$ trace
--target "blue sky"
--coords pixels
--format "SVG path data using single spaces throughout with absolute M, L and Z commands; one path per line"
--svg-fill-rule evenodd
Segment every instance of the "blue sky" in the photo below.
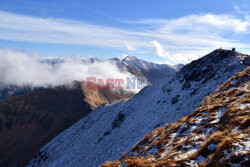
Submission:
M 121 0 L 70 0 L 72 1 L 52 0 L 35 1 L 33 0 L 0 0 L 0 48 L 8 48 L 12 49 L 23 50 L 28 53 L 35 53 L 42 56 L 54 57 L 80 55 L 84 57 L 96 57 L 102 59 L 113 57 L 117 57 L 121 58 L 127 55 L 136 56 L 140 58 L 155 62 L 175 64 L 180 63 L 187 63 L 219 47 L 228 48 L 235 47 L 240 51 L 246 53 L 250 53 L 250 48 L 249 44 L 250 40 L 250 1 L 246 0 L 212 0 L 208 1 L 202 0 Z

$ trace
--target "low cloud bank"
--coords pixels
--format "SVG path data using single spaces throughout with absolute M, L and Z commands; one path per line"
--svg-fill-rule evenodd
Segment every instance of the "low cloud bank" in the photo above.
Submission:
M 120 79 L 124 79 L 124 83 L 123 86 L 126 87 L 126 77 L 135 77 L 130 73 L 123 70 L 121 71 L 116 65 L 109 62 L 97 62 L 92 64 L 88 63 L 83 63 L 72 58 L 64 58 L 64 62 L 53 65 L 50 63 L 45 63 L 43 58 L 36 55 L 30 55 L 25 52 L 7 49 L 0 49 L 0 86 L 7 86 L 11 85 L 20 86 L 45 87 L 53 87 L 66 84 L 69 85 L 74 81 L 86 81 L 86 77 L 95 77 L 98 79 L 104 79 L 104 81 L 109 78 Z

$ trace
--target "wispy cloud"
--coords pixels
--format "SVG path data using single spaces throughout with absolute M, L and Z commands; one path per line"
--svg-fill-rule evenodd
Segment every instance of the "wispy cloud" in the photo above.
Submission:
M 159 56 L 164 58 L 166 63 L 171 63 L 175 64 L 176 62 L 183 63 L 187 63 L 209 52 L 213 49 L 221 47 L 226 48 L 236 47 L 238 49 L 249 52 L 250 49 L 248 44 L 243 42 L 238 39 L 239 36 L 249 36 L 250 32 L 250 24 L 249 20 L 245 18 L 241 19 L 231 15 L 224 15 L 204 14 L 199 15 L 191 15 L 175 19 L 170 20 L 156 19 L 151 19 L 143 20 L 133 23 L 143 25 L 155 28 L 151 32 L 152 38 L 154 37 L 156 39 L 151 42 L 154 48 L 155 53 Z
M 235 5 L 234 4 L 234 8 L 236 11 L 237 12 L 240 14 L 244 14 L 244 13 L 240 8 L 239 6 Z
M 74 20 L 55 18 L 41 18 L 16 14 L 0 11 L 0 39 L 19 41 L 23 41 L 47 43 L 67 44 L 76 45 L 89 45 L 114 48 L 118 49 L 126 49 L 132 52 L 139 52 L 143 50 L 154 53 L 162 58 L 166 62 L 174 64 L 179 63 L 187 63 L 192 60 L 207 53 L 213 49 L 220 47 L 227 48 L 234 47 L 246 51 L 250 50 L 249 45 L 245 42 L 240 40 L 239 36 L 249 36 L 250 32 L 250 20 L 247 16 L 242 17 L 224 14 L 195 14 L 173 19 L 147 19 L 136 21 L 122 21 L 128 24 L 132 24 L 137 27 L 135 31 L 124 28 L 119 28 L 97 25 Z
M 162 63 L 171 64 L 176 64 L 176 62 L 185 63 L 186 63 L 198 58 L 196 55 L 188 54 L 186 51 L 184 55 L 180 53 L 173 53 L 171 56 L 170 53 L 166 51 L 158 41 L 155 40 L 151 42 L 153 50 L 157 56 L 162 57 L 165 61 Z
M 71 85 L 73 81 L 86 81 L 86 77 L 95 77 L 98 79 L 104 79 L 105 82 L 107 78 L 123 79 L 125 83 L 121 86 L 126 87 L 126 77 L 136 77 L 124 69 L 123 70 L 119 69 L 116 65 L 111 62 L 101 61 L 103 62 L 96 62 L 92 64 L 81 64 L 82 57 L 69 57 L 63 58 L 63 62 L 54 66 L 50 65 L 52 64 L 42 62 L 44 59 L 36 55 L 28 54 L 24 52 L 8 49 L 0 49 L 0 88 L 11 85 L 22 86 L 28 85 L 35 87 L 42 87 L 64 85 Z M 130 90 L 133 91 L 140 91 L 138 90 Z
M 181 30 L 194 31 L 198 32 L 196 31 L 208 32 L 212 32 L 217 33 L 223 31 L 227 31 L 239 33 L 245 32 L 247 31 L 249 27 L 249 23 L 247 20 L 239 19 L 232 15 L 227 15 L 223 14 L 219 15 L 211 14 L 206 14 L 194 15 L 194 14 L 170 20 L 154 19 L 150 20 L 143 20 L 138 23 L 145 24 L 157 24 L 161 25 L 161 29 L 166 31 L 163 32 L 167 32 L 171 31 L 177 32 Z
M 130 49 L 134 49 L 130 46 L 136 45 L 140 45 L 141 41 L 136 41 L 136 36 L 141 34 L 135 32 L 131 32 L 116 28 L 101 26 L 90 24 L 84 22 L 72 20 L 51 18 L 41 18 L 21 15 L 4 12 L 0 11 L 0 38 L 2 39 L 20 41 L 36 42 L 51 43 L 63 44 L 82 45 L 90 45 L 108 47 L 122 47 Z

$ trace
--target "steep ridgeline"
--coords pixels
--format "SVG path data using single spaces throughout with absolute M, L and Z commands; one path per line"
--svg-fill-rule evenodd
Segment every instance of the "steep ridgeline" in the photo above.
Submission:
M 132 148 L 132 150 L 125 154 L 118 160 L 114 162 L 107 162 L 102 165 L 103 167 L 120 166 L 134 167 L 135 166 L 153 166 L 157 167 L 164 166 L 239 166 L 249 166 L 250 160 L 250 120 L 249 116 L 250 112 L 250 66 L 243 71 L 238 73 L 219 87 L 214 94 L 207 96 L 200 106 L 190 115 L 182 118 L 174 123 L 166 125 L 157 129 L 153 130 L 148 134 Z
M 217 87 L 222 84 L 237 72 L 241 71 L 245 68 L 250 65 L 249 60 L 250 56 L 227 50 L 215 50 L 209 54 L 185 66 L 170 80 L 166 80 L 155 85 L 146 87 L 139 92 L 134 98 L 118 102 L 114 102 L 98 108 L 79 121 L 71 127 L 63 132 L 42 148 L 39 155 L 30 162 L 30 166 L 85 166 L 96 166 L 100 165 L 105 161 L 115 160 L 121 157 L 122 153 L 126 152 L 150 131 L 166 123 L 171 123 L 176 121 L 182 117 L 188 115 L 196 109 L 200 104 L 205 96 L 211 93 L 214 93 Z
M 84 89 L 83 84 L 76 83 L 76 85 L 71 88 L 65 87 L 63 86 L 55 88 L 49 88 L 39 91 L 25 94 L 0 101 L 0 166 L 23 166 L 29 162 L 35 155 L 41 147 L 51 140 L 61 132 L 69 127 L 83 117 L 88 114 L 99 105 L 127 97 L 127 95 L 122 93 L 99 89 L 101 90 L 94 89 L 88 90 Z
M 172 66 L 165 64 L 158 64 L 145 61 L 141 59 L 139 59 L 133 56 L 128 56 L 122 60 L 122 63 L 126 66 L 128 71 L 135 75 L 139 78 L 142 79 L 146 79 L 146 80 L 149 84 L 153 84 L 163 80 L 166 79 L 172 78 L 179 69 L 185 65 L 181 65 Z

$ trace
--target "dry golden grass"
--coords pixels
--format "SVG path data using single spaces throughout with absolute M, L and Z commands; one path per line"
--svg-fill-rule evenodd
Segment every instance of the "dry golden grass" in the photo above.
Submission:
M 219 87 L 214 94 L 207 96 L 201 105 L 190 115 L 182 118 L 178 121 L 176 123 L 168 124 L 160 128 L 153 130 L 134 146 L 131 151 L 121 157 L 118 161 L 112 162 L 106 162 L 101 166 L 141 166 L 145 167 L 150 166 L 188 166 L 187 164 L 193 160 L 200 166 L 210 166 L 214 167 L 219 166 L 230 166 L 230 164 L 235 163 L 243 165 L 250 162 L 243 158 L 250 154 L 250 152 L 242 153 L 242 155 L 234 154 L 234 149 L 236 149 L 235 143 L 239 143 L 246 140 L 249 140 L 250 132 L 249 104 L 250 100 L 249 90 L 250 66 L 243 71 L 238 73 Z M 198 161 L 198 157 L 203 157 L 203 160 Z M 189 154 L 187 152 L 193 149 L 195 150 Z

